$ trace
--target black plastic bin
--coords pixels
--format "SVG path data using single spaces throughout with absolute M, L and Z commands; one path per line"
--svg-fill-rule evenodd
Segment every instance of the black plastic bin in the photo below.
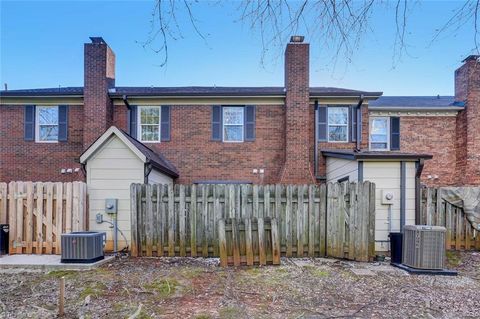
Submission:
M 0 224 L 0 255 L 3 255 L 8 254 L 9 248 L 9 225 L 7 224 Z
M 391 263 L 397 264 L 401 264 L 402 262 L 402 258 L 403 238 L 403 234 L 400 232 L 393 232 L 389 234 L 390 240 L 391 261 Z

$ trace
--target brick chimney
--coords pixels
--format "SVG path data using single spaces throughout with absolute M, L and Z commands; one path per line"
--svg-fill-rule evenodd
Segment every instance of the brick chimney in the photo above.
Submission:
M 286 106 L 285 117 L 286 115 L 285 140 L 285 161 L 280 181 L 282 183 L 295 184 L 314 183 L 315 181 L 312 171 L 310 146 L 312 142 L 310 139 L 310 133 L 313 127 L 314 116 L 309 103 L 309 43 L 303 43 L 303 36 L 292 36 L 290 41 L 287 45 L 285 53 L 285 72 Z
M 464 60 L 462 66 L 455 71 L 455 102 L 465 104 L 465 109 L 458 114 L 457 118 L 457 155 L 456 153 L 458 185 L 480 185 L 480 60 L 478 55 L 471 55 Z
M 113 105 L 111 100 L 108 95 L 108 90 L 115 87 L 115 54 L 101 37 L 91 37 L 91 43 L 85 43 L 84 48 L 84 120 L 83 143 L 85 149 L 92 143 L 112 124 L 113 112 Z

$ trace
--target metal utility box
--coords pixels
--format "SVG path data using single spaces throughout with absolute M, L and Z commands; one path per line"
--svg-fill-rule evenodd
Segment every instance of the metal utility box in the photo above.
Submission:
M 415 225 L 407 225 L 404 227 L 403 244 L 403 264 L 407 266 L 419 269 L 424 269 L 437 270 L 444 269 L 445 265 L 446 249 L 446 228 L 439 226 Z
M 62 247 L 61 260 L 62 263 L 92 263 L 104 258 L 104 238 L 106 234 L 102 232 L 81 231 L 83 232 L 74 232 L 67 234 L 61 234 L 61 243 Z
M 0 224 L 0 255 L 4 255 L 9 253 L 9 224 Z
M 109 214 L 116 214 L 117 212 L 117 199 L 111 198 L 107 198 L 109 199 L 105 199 L 105 212 Z

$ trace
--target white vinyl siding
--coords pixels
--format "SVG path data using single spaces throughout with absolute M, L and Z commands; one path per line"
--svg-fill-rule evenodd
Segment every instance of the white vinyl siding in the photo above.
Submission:
M 348 177 L 350 182 L 356 182 L 358 179 L 358 162 L 354 160 L 341 159 L 337 158 L 327 157 L 326 162 L 326 172 L 327 182 L 336 182 L 340 179 Z
M 169 184 L 173 183 L 173 179 L 157 170 L 153 169 L 148 176 L 148 183 L 151 184 Z
M 96 224 L 96 217 L 97 213 L 102 213 L 104 220 L 112 222 L 111 215 L 105 213 L 105 199 L 110 198 L 118 198 L 118 213 L 117 217 L 120 229 L 124 234 L 129 242 L 130 238 L 130 187 L 131 183 L 143 183 L 144 167 L 143 161 L 135 154 L 116 136 L 112 136 L 90 159 L 88 159 L 86 167 L 87 173 L 87 185 L 89 193 L 89 228 L 93 231 L 104 231 L 107 235 L 108 249 L 112 249 L 113 232 L 108 223 Z M 125 245 L 124 238 L 119 233 L 118 237 L 119 243 L 118 249 L 122 249 Z
M 382 191 L 388 191 L 394 194 L 392 209 L 391 232 L 400 232 L 400 161 L 382 162 L 364 161 L 363 173 L 364 179 L 375 183 L 376 187 L 376 215 L 375 228 L 376 251 L 389 251 L 388 222 L 388 205 L 382 204 Z M 406 224 L 411 225 L 415 224 L 415 162 L 406 162 L 406 198 L 405 202 Z

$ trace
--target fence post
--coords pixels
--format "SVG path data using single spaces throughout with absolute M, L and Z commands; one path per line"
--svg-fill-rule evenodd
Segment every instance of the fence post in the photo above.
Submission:
M 138 207 L 137 188 L 137 184 L 132 183 L 130 187 L 130 195 L 131 201 L 130 199 L 131 209 L 130 207 L 131 215 L 131 254 L 134 258 L 138 256 L 138 230 L 137 219 L 138 213 L 137 209 Z

